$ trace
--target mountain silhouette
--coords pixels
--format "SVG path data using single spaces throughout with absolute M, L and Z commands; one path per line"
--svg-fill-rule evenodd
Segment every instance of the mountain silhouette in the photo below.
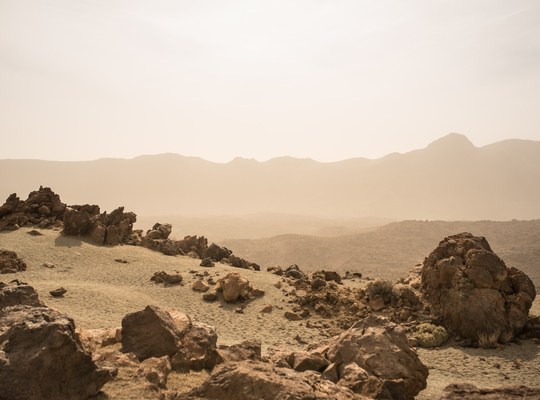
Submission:
M 52 187 L 68 204 L 93 203 L 108 211 L 121 204 L 141 215 L 227 215 L 263 212 L 342 217 L 380 217 L 398 219 L 498 219 L 496 220 L 540 218 L 540 141 L 508 140 L 477 148 L 465 136 L 453 133 L 436 140 L 425 148 L 402 154 L 395 153 L 378 159 L 355 158 L 337 162 L 323 163 L 308 159 L 281 157 L 262 162 L 241 158 L 223 164 L 175 154 L 146 155 L 130 159 L 101 159 L 93 161 L 67 162 L 32 160 L 0 160 L 0 196 L 5 198 L 14 191 L 22 196 L 42 185 Z

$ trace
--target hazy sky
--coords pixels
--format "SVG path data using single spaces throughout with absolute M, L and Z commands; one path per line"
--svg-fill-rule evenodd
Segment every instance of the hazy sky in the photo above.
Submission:
M 239 155 L 260 160 L 286 155 L 329 161 L 361 156 L 376 157 L 395 151 L 403 152 L 420 147 L 450 132 L 465 133 L 477 147 L 507 138 L 540 139 L 540 2 L 536 0 L 376 0 L 369 1 L 305 0 L 230 1 L 130 0 L 0 0 L 0 158 L 32 158 L 68 160 L 122 157 L 168 152 L 197 156 L 216 161 L 227 161 Z

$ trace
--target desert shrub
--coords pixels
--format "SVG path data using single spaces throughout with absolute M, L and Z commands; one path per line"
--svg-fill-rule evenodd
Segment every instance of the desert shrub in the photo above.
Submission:
M 485 332 L 482 332 L 478 334 L 478 346 L 484 348 L 496 348 L 498 345 L 499 339 L 501 335 L 500 329 L 498 329 L 494 331 L 489 333 Z
M 375 281 L 368 283 L 366 288 L 366 292 L 369 298 L 372 299 L 379 296 L 383 298 L 385 303 L 390 303 L 394 297 L 393 288 L 393 283 L 387 280 L 380 279 L 376 279 Z
M 445 328 L 441 326 L 437 326 L 429 323 L 422 323 L 417 327 L 417 331 L 415 336 L 418 341 L 419 346 L 428 348 L 441 346 L 443 344 L 448 340 L 448 333 Z

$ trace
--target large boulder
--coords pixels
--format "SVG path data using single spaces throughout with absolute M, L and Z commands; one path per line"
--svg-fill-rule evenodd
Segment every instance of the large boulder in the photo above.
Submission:
M 187 395 L 176 397 L 180 399 L 244 400 L 278 400 L 330 399 L 351 400 L 356 399 L 361 400 L 366 398 L 356 394 L 348 389 L 335 384 L 323 378 L 317 373 L 310 371 L 300 373 L 288 368 L 280 368 L 268 363 L 249 360 L 247 361 L 226 363 L 217 368 L 207 380 L 199 388 L 195 389 Z
M 6 250 L 0 250 L 0 274 L 13 273 L 26 270 L 26 264 L 19 258 L 15 252 Z
M 60 197 L 49 188 L 40 186 L 39 190 L 31 192 L 25 201 L 20 200 L 15 193 L 10 195 L 6 201 L 0 208 L 0 231 L 16 229 L 22 226 L 38 225 L 39 227 L 46 228 L 56 224 L 58 221 L 62 221 L 66 206 L 65 204 L 61 202 Z
M 214 367 L 218 356 L 216 343 L 217 335 L 213 327 L 194 321 L 187 315 L 173 310 L 169 311 L 155 306 L 147 306 L 144 310 L 132 313 L 125 316 L 122 321 L 122 350 L 136 355 L 139 360 L 144 360 L 151 357 L 169 356 L 174 369 L 179 370 L 192 370 L 210 369 Z
M 0 397 L 4 399 L 19 400 L 87 399 L 98 394 L 101 387 L 114 377 L 110 370 L 96 368 L 90 354 L 84 351 L 76 334 L 74 321 L 59 312 L 43 307 L 22 306 L 4 307 L 0 312 Z
M 315 365 L 318 371 L 322 364 L 318 355 L 327 360 L 328 366 L 323 375 L 343 386 L 347 387 L 354 392 L 371 398 L 392 399 L 412 399 L 427 386 L 428 369 L 420 360 L 415 352 L 409 345 L 404 331 L 397 325 L 380 316 L 372 315 L 358 322 L 340 335 L 327 340 L 309 350 L 319 362 L 308 363 Z
M 240 275 L 239 273 L 233 272 L 229 273 L 218 281 L 218 287 L 223 291 L 223 297 L 226 302 L 234 302 L 241 298 L 247 297 L 249 291 L 250 285 L 248 280 Z
M 37 293 L 34 288 L 25 283 L 18 280 L 14 280 L 6 284 L 0 281 L 0 309 L 6 308 L 11 306 L 20 305 L 25 305 L 39 307 L 44 306 L 42 302 L 40 301 Z
M 476 343 L 487 337 L 492 341 L 506 342 L 519 335 L 527 323 L 529 310 L 536 295 L 534 284 L 524 273 L 514 268 L 508 268 L 503 261 L 492 250 L 484 237 L 476 237 L 469 233 L 462 233 L 444 239 L 438 246 L 424 261 L 421 275 L 422 283 L 421 290 L 425 300 L 430 304 L 433 315 L 442 320 L 447 329 L 452 333 Z

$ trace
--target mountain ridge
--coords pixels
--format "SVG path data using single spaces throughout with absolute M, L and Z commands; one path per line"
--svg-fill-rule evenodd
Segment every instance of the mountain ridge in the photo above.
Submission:
M 280 157 L 262 162 L 251 159 L 240 159 L 227 163 L 216 163 L 199 158 L 172 154 L 140 156 L 132 159 L 102 159 L 91 161 L 0 160 L 0 197 L 5 198 L 15 191 L 23 196 L 41 185 L 53 188 L 69 204 L 92 202 L 110 210 L 120 205 L 141 215 L 221 215 L 269 212 L 337 217 L 379 217 L 395 219 L 421 219 L 468 220 L 491 219 L 499 220 L 540 218 L 540 142 L 511 140 L 476 148 L 464 135 L 449 134 L 424 148 L 401 154 L 394 153 L 378 159 L 355 158 L 325 164 L 311 159 Z

